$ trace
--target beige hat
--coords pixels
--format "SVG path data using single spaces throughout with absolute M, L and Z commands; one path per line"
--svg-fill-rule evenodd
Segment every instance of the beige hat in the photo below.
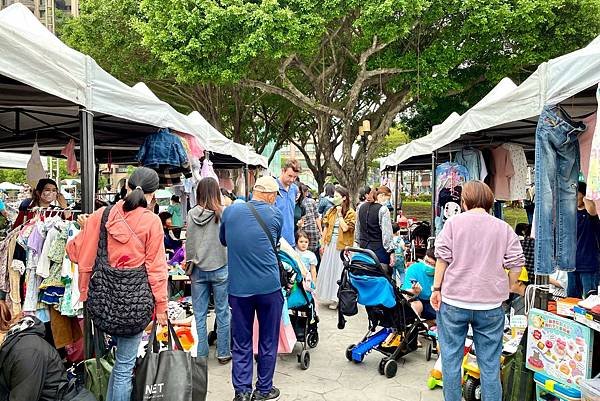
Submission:
M 270 193 L 274 193 L 279 191 L 279 186 L 277 182 L 273 177 L 269 176 L 264 176 L 257 179 L 254 187 L 254 191 L 257 192 Z

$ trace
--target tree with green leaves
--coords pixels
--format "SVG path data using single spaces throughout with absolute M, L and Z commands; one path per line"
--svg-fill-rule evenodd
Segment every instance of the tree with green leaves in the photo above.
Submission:
M 193 84 L 200 82 L 234 83 L 284 98 L 310 115 L 316 123 L 315 135 L 319 146 L 333 173 L 343 185 L 355 192 L 362 183 L 360 177 L 364 177 L 364 159 L 371 160 L 399 114 L 428 99 L 443 99 L 472 89 L 485 82 L 496 82 L 506 75 L 519 74 L 523 69 L 581 46 L 600 31 L 600 3 L 596 0 L 362 0 L 274 0 L 254 1 L 232 0 L 141 0 L 141 14 L 135 24 L 144 44 L 178 81 Z M 370 120 L 372 141 L 365 144 L 357 142 L 358 127 L 364 120 Z M 341 159 L 334 158 L 337 148 L 343 149 Z
M 106 70 L 129 85 L 144 81 L 161 99 L 170 103 L 179 111 L 186 114 L 196 109 L 218 130 L 236 142 L 246 144 L 251 144 L 260 154 L 269 142 L 276 141 L 277 145 L 275 151 L 294 133 L 285 127 L 290 127 L 290 118 L 296 115 L 293 105 L 288 102 L 284 102 L 278 97 L 264 93 L 257 89 L 245 87 L 237 83 L 219 84 L 207 81 L 188 83 L 178 82 L 175 75 L 168 71 L 160 58 L 154 56 L 142 43 L 142 36 L 134 27 L 135 22 L 142 18 L 139 0 L 85 0 L 80 2 L 80 10 L 79 17 L 67 19 L 57 27 L 57 33 L 61 39 L 74 48 L 92 57 Z

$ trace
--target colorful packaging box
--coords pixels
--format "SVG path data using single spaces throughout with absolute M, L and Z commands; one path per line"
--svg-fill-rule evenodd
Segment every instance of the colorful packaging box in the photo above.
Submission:
M 532 309 L 529 313 L 529 324 L 526 361 L 527 367 L 535 372 L 540 372 L 561 383 L 568 385 L 579 385 L 582 380 L 591 378 L 593 343 L 593 334 L 591 329 L 573 321 L 542 310 Z

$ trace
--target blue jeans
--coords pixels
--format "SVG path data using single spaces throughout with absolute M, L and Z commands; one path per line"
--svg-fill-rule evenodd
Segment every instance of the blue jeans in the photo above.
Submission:
M 502 340 L 504 325 L 504 313 L 501 307 L 485 311 L 463 309 L 443 303 L 437 315 L 437 320 L 442 362 L 442 373 L 444 382 L 443 391 L 445 401 L 462 401 L 461 369 L 464 352 L 464 347 L 469 325 L 472 326 L 474 343 L 481 375 L 482 401 L 502 401 L 502 388 L 500 378 L 500 359 L 502 351 Z
M 244 297 L 229 296 L 232 313 L 233 362 L 232 373 L 232 382 L 236 394 L 252 392 L 253 364 L 253 327 L 255 315 L 258 321 L 259 329 L 256 390 L 264 394 L 270 392 L 273 386 L 273 377 L 276 365 L 281 321 L 284 300 L 282 290 L 270 294 L 256 295 Z
M 576 272 L 568 272 L 567 296 L 570 297 L 581 298 L 585 298 L 589 291 L 597 289 L 600 276 L 597 272 L 580 272 L 574 271 Z
M 555 106 L 546 106 L 541 113 L 536 130 L 535 147 L 535 177 L 536 199 L 535 215 L 536 225 L 535 257 L 534 261 L 536 274 L 548 275 L 554 272 L 557 268 L 564 271 L 574 271 L 576 258 L 577 210 L 577 188 L 579 168 L 579 153 L 578 136 L 585 127 L 582 123 L 574 122 Z
M 217 327 L 217 357 L 224 358 L 231 356 L 230 347 L 230 312 L 228 300 L 228 267 L 226 266 L 213 271 L 203 271 L 198 268 L 194 269 L 191 276 L 192 288 L 192 301 L 198 337 L 198 342 L 197 355 L 200 357 L 208 357 L 209 352 L 206 322 L 207 318 L 209 298 L 212 290 L 214 298 Z
M 135 365 L 137 355 L 143 332 L 130 337 L 111 336 L 116 343 L 115 362 L 109 381 L 106 401 L 130 401 L 132 390 L 132 376 Z

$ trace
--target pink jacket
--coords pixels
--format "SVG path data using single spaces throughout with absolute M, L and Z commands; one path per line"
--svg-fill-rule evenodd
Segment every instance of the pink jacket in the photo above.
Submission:
M 107 222 L 107 239 L 108 255 L 111 266 L 128 267 L 133 268 L 145 264 L 149 281 L 155 300 L 156 313 L 166 313 L 168 300 L 168 273 L 164 245 L 164 236 L 161 222 L 159 217 L 145 208 L 141 208 L 128 212 L 123 211 L 123 201 L 119 201 L 111 210 Z M 105 208 L 101 208 L 90 216 L 83 230 L 71 241 L 67 245 L 66 250 L 69 258 L 79 265 L 79 277 L 80 301 L 86 301 L 88 296 L 88 286 L 96 258 L 99 237 L 101 218 Z
M 514 231 L 507 223 L 488 214 L 468 211 L 448 220 L 435 242 L 435 256 L 449 263 L 442 284 L 442 299 L 447 298 L 463 302 L 484 303 L 499 303 L 509 298 L 509 280 L 504 268 L 520 272 L 525 263 L 523 252 L 519 239 Z

